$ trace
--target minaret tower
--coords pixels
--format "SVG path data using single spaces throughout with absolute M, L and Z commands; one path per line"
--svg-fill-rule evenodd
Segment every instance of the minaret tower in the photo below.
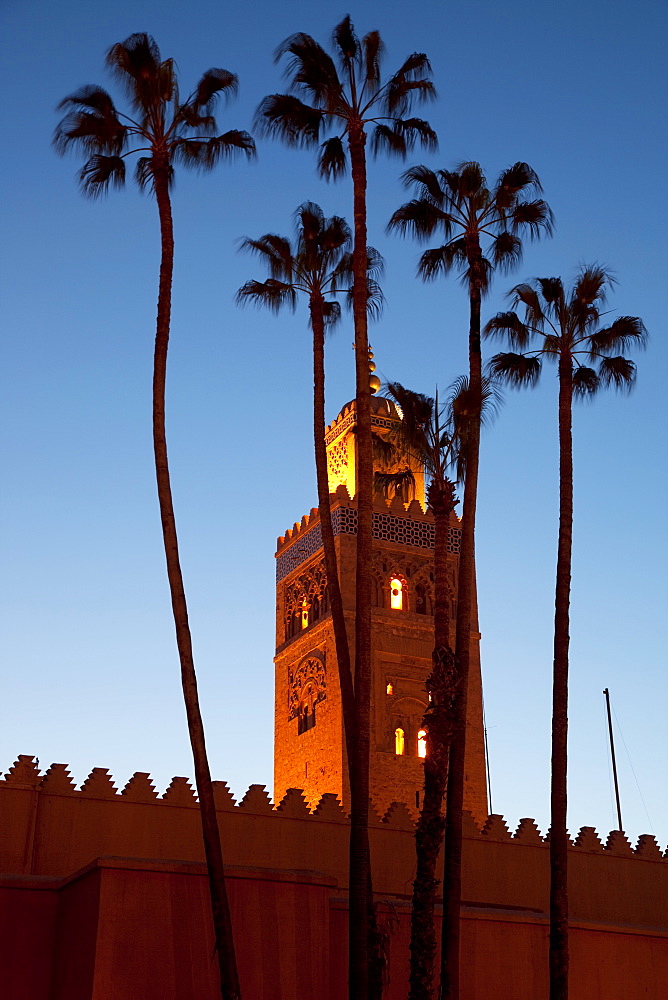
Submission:
M 382 815 L 393 801 L 404 801 L 411 811 L 416 810 L 423 785 L 421 722 L 428 702 L 424 682 L 430 670 L 433 645 L 433 517 L 425 509 L 424 471 L 402 457 L 391 465 L 376 462 L 376 471 L 393 472 L 412 464 L 415 479 L 414 496 L 408 503 L 398 494 L 389 502 L 379 496 L 374 504 L 373 529 L 374 608 L 372 618 L 372 668 L 370 796 Z M 331 616 L 328 605 L 319 513 L 315 507 L 277 541 L 274 788 L 275 801 L 280 801 L 288 787 L 302 788 L 308 803 L 314 807 L 324 793 L 336 793 L 347 811 L 350 804 L 343 720 Z M 357 512 L 355 494 L 356 411 L 354 401 L 345 405 L 326 433 L 332 515 L 349 640 L 354 651 L 356 538 Z M 474 598 L 471 628 L 471 658 L 468 700 L 465 806 L 481 824 L 487 816 L 487 804 L 477 603 Z M 386 438 L 402 418 L 392 401 L 373 395 L 372 400 L 372 431 Z M 450 581 L 452 593 L 456 594 L 461 527 L 454 513 L 450 529 Z M 453 644 L 456 603 L 453 599 L 451 613 Z

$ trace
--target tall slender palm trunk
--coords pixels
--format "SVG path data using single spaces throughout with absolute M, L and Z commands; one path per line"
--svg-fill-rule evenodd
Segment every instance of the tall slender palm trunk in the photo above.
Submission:
M 231 918 L 225 883 L 221 844 L 198 695 L 187 607 L 179 556 L 168 463 L 165 426 L 165 401 L 166 369 L 170 327 L 174 245 L 171 206 L 166 165 L 163 171 L 155 171 L 154 182 L 161 229 L 161 256 L 153 380 L 153 435 L 158 495 L 168 575 L 188 726 L 193 756 L 211 898 L 213 920 L 223 1000 L 237 1000 L 241 997 L 233 942 Z
M 481 285 L 477 277 L 482 261 L 479 244 L 468 250 L 471 273 L 470 292 L 469 385 L 471 412 L 466 441 L 466 464 L 462 520 L 462 531 L 459 564 L 455 651 L 459 677 L 455 716 L 456 720 L 451 752 L 447 794 L 445 843 L 441 993 L 443 1000 L 460 1000 L 460 928 L 462 888 L 462 820 L 465 778 L 466 729 L 473 586 L 475 578 L 475 524 L 477 500 L 482 389 L 481 327 Z
M 559 361 L 559 528 L 556 583 L 553 679 L 551 793 L 550 856 L 550 941 L 549 956 L 550 978 L 550 1000 L 567 1000 L 569 959 L 568 940 L 568 883 L 567 781 L 568 681 L 569 659 L 569 615 L 572 548 L 573 496 L 572 421 L 572 360 L 563 354 Z
M 357 511 L 355 664 L 354 684 L 355 700 L 354 756 L 350 771 L 351 793 L 349 975 L 349 1000 L 368 1000 L 370 985 L 369 957 L 373 925 L 373 904 L 368 833 L 370 732 L 372 549 L 373 468 L 367 324 L 367 253 L 365 133 L 361 126 L 350 127 L 349 136 L 354 208 L 353 285 L 353 305 L 355 330 L 357 451 L 356 461 L 357 479 L 356 487 Z
M 328 591 L 332 620 L 340 686 L 346 746 L 349 761 L 354 759 L 353 735 L 355 723 L 354 696 L 348 639 L 342 600 L 331 513 L 326 448 L 324 340 L 325 334 L 322 296 L 311 296 L 310 311 L 313 334 L 314 384 L 314 438 L 316 473 L 320 520 Z
M 429 505 L 435 520 L 434 575 L 435 604 L 434 609 L 434 648 L 432 656 L 432 670 L 426 684 L 431 700 L 423 722 L 426 732 L 426 755 L 424 761 L 424 783 L 423 802 L 416 830 L 416 875 L 413 886 L 410 953 L 409 1000 L 431 1000 L 433 993 L 434 968 L 437 946 L 434 918 L 436 894 L 439 882 L 435 875 L 445 827 L 443 801 L 447 783 L 450 746 L 452 735 L 452 710 L 456 689 L 456 666 L 449 633 L 449 591 L 447 577 L 447 548 L 450 516 L 455 504 L 454 489 L 451 483 L 442 484 L 432 481 L 429 491 Z

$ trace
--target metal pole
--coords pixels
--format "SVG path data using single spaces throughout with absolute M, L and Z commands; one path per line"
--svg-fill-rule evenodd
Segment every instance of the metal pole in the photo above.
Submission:
M 608 722 L 609 733 L 611 754 L 616 801 L 618 821 L 618 827 L 619 831 L 623 831 L 617 772 L 611 715 L 609 691 L 606 687 L 603 692 L 605 696 Z
M 492 801 L 491 778 L 489 762 L 488 737 L 486 723 L 484 703 L 484 694 L 482 700 L 483 720 L 484 742 L 485 759 L 487 776 L 487 787 L 489 807 L 489 814 L 493 813 Z

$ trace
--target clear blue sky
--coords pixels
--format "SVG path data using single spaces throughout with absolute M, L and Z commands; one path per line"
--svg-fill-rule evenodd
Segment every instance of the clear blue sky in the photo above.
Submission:
M 77 783 L 95 766 L 108 767 L 121 788 L 136 769 L 151 772 L 161 792 L 174 774 L 192 774 L 161 544 L 150 440 L 150 387 L 159 245 L 155 204 L 131 187 L 96 203 L 83 200 L 74 181 L 79 161 L 57 158 L 50 147 L 58 101 L 84 83 L 100 82 L 117 94 L 103 64 L 109 45 L 146 30 L 177 63 L 184 91 L 211 65 L 239 74 L 240 96 L 221 116 L 221 128 L 249 128 L 259 99 L 284 88 L 273 50 L 292 31 L 308 31 L 324 43 L 346 8 L 297 0 L 239 5 L 210 2 L 3 2 L 2 9 L 3 222 L 2 261 L 2 698 L 0 702 L 0 769 L 6 771 L 19 752 L 70 764 Z M 632 397 L 603 396 L 576 412 L 569 826 L 613 827 L 602 688 L 609 687 L 646 810 L 620 738 L 618 749 L 625 826 L 632 838 L 653 830 L 664 847 L 668 838 L 666 715 L 666 396 L 665 9 L 651 0 L 567 0 L 550 8 L 520 0 L 507 3 L 419 0 L 410 5 L 367 0 L 349 9 L 360 34 L 378 27 L 386 41 L 388 70 L 415 49 L 430 55 L 440 99 L 424 113 L 439 133 L 440 151 L 410 158 L 437 167 L 478 159 L 491 177 L 519 158 L 537 169 L 557 220 L 555 239 L 531 246 L 516 276 L 498 279 L 484 316 L 497 312 L 512 282 L 537 275 L 572 275 L 579 262 L 611 265 L 619 283 L 610 307 L 643 318 L 652 336 Z M 311 153 L 288 151 L 268 140 L 259 142 L 257 163 L 222 166 L 210 175 L 179 174 L 174 192 L 176 255 L 168 399 L 168 435 L 185 576 L 213 772 L 240 796 L 250 782 L 272 783 L 274 540 L 316 503 L 310 425 L 310 348 L 305 312 L 280 317 L 234 306 L 234 292 L 258 267 L 235 251 L 239 237 L 291 231 L 293 211 L 304 199 L 316 200 L 328 214 L 351 214 L 350 184 L 318 181 Z M 539 390 L 510 396 L 483 442 L 478 543 L 480 616 L 494 806 L 514 826 L 523 815 L 548 824 L 551 645 L 557 521 L 556 378 L 548 369 Z M 426 288 L 414 278 L 418 247 L 384 233 L 385 222 L 403 199 L 400 161 L 378 160 L 369 170 L 370 241 L 386 255 L 386 310 L 371 334 L 380 374 L 428 393 L 466 369 L 467 296 L 455 278 Z M 328 345 L 328 418 L 353 395 L 352 330 L 346 324 Z

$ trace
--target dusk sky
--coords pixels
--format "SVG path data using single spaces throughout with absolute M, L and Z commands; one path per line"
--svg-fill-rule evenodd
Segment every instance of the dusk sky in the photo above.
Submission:
M 287 35 L 304 30 L 327 46 L 333 26 L 349 12 L 360 35 L 378 28 L 386 44 L 385 72 L 392 72 L 413 51 L 427 52 L 440 99 L 418 111 L 438 131 L 440 151 L 369 162 L 369 241 L 386 257 L 384 314 L 369 330 L 380 376 L 427 393 L 444 389 L 467 368 L 467 293 L 455 277 L 425 286 L 415 276 L 419 245 L 384 231 L 391 213 L 408 197 L 399 176 L 412 163 L 448 168 L 478 159 L 490 179 L 519 159 L 536 169 L 557 221 L 554 238 L 528 245 L 518 271 L 495 279 L 482 320 L 503 308 L 509 287 L 530 277 L 560 275 L 570 283 L 578 264 L 599 262 L 612 268 L 618 283 L 609 303 L 612 314 L 640 315 L 650 334 L 648 350 L 637 355 L 638 385 L 628 398 L 606 391 L 574 416 L 575 498 L 571 646 L 569 829 L 594 825 L 604 838 L 615 824 L 602 691 L 608 686 L 614 707 L 624 826 L 632 841 L 645 831 L 668 843 L 666 588 L 668 304 L 666 293 L 666 7 L 651 0 L 565 0 L 551 7 L 523 1 L 419 0 L 409 4 L 363 0 L 348 8 L 297 0 L 277 4 L 116 0 L 113 4 L 3 0 L 1 8 L 3 151 L 0 166 L 3 199 L 1 453 L 3 696 L 0 702 L 0 773 L 22 753 L 38 756 L 43 771 L 53 762 L 68 763 L 77 784 L 96 766 L 108 768 L 120 790 L 135 771 L 150 772 L 161 794 L 173 775 L 193 775 L 162 547 L 151 446 L 151 376 L 159 255 L 156 203 L 132 184 L 96 202 L 82 198 L 77 185 L 78 158 L 58 159 L 51 146 L 58 102 L 85 83 L 103 84 L 125 106 L 103 60 L 110 45 L 145 30 L 177 64 L 184 96 L 213 65 L 239 74 L 239 96 L 219 113 L 220 130 L 252 128 L 254 111 L 263 96 L 286 88 L 273 51 Z M 227 781 L 238 798 L 252 782 L 272 786 L 275 541 L 316 503 L 311 420 L 311 350 L 305 308 L 279 316 L 233 303 L 236 290 L 250 277 L 266 277 L 254 259 L 237 253 L 241 237 L 292 232 L 294 210 L 308 199 L 353 221 L 350 177 L 329 185 L 316 176 L 314 154 L 261 138 L 256 161 L 222 164 L 211 174 L 178 173 L 173 193 L 176 246 L 167 412 L 172 481 L 212 776 Z M 483 676 L 494 808 L 514 829 L 522 816 L 548 829 L 552 643 L 557 526 L 556 372 L 546 366 L 539 388 L 508 395 L 482 444 L 477 553 Z M 354 395 L 353 328 L 348 317 L 327 344 L 328 420 Z

